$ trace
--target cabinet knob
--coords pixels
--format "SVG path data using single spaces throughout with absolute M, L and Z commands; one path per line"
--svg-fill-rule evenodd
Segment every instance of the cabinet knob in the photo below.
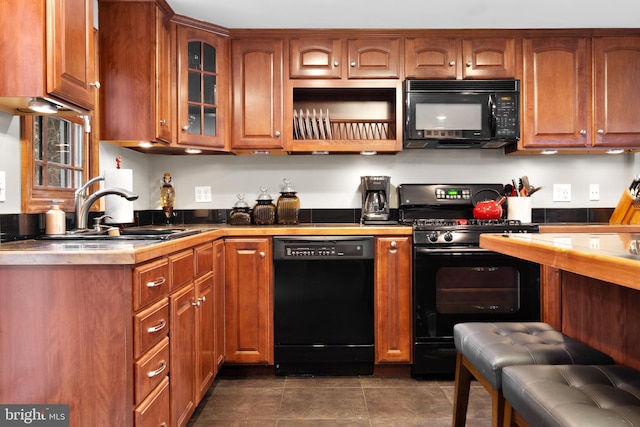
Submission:
M 165 119 L 161 119 L 160 122 L 161 126 L 165 126 L 167 122 Z
M 196 307 L 200 307 L 201 306 L 201 302 L 200 300 L 196 300 L 198 301 L 191 302 L 191 305 Z
M 584 129 L 582 129 L 581 131 L 580 129 L 580 134 L 582 135 L 586 135 L 587 133 L 588 132 Z
M 450 61 L 449 64 L 449 66 L 454 66 L 455 65 L 455 61 Z
M 602 129 L 598 129 L 597 132 L 599 135 L 603 135 L 604 134 L 604 130 Z
M 353 60 L 350 64 L 351 67 L 356 67 L 357 63 L 354 61 Z
M 182 131 L 184 132 L 188 132 L 188 131 L 190 127 L 190 125 L 186 125 L 182 127 Z
M 396 241 L 392 241 L 390 245 L 392 248 L 396 248 L 397 247 L 397 243 Z
M 473 65 L 472 62 L 473 61 L 467 61 L 466 64 L 467 67 L 471 67 Z
M 206 303 L 206 298 L 207 297 L 203 296 L 199 298 L 198 297 L 198 302 L 204 303 L 205 301 Z
M 333 62 L 333 66 L 336 67 L 337 67 L 341 64 L 338 63 L 340 62 L 336 60 L 336 61 Z
M 100 89 L 101 85 L 99 81 L 94 81 L 96 82 L 91 82 L 88 84 L 92 87 L 95 87 L 96 89 Z
M 261 258 L 265 258 L 266 255 L 265 252 L 261 252 L 263 251 L 259 252 L 260 259 Z
M 281 134 L 280 131 L 275 131 L 274 136 L 276 137 L 280 137 Z

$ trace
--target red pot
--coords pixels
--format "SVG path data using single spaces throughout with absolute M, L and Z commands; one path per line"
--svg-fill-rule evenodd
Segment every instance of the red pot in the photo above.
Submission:
M 490 200 L 488 201 L 481 201 L 476 204 L 473 210 L 473 215 L 475 219 L 492 220 L 501 218 L 503 213 L 502 205 L 506 199 L 503 195 L 499 200 L 495 201 Z

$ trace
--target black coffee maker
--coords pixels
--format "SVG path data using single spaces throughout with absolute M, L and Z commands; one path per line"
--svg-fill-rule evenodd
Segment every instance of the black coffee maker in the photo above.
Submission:
M 390 223 L 389 194 L 390 196 L 390 177 L 386 176 L 361 176 L 361 182 L 362 204 L 362 223 L 367 224 L 377 224 Z

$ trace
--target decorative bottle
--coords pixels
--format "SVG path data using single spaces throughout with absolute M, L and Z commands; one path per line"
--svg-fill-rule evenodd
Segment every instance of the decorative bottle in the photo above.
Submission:
M 65 234 L 66 230 L 66 219 L 65 212 L 60 209 L 58 202 L 54 200 L 50 209 L 45 215 L 45 234 L 50 235 L 61 235 Z
M 238 200 L 231 211 L 229 220 L 231 225 L 249 225 L 251 222 L 251 209 L 244 199 L 245 195 L 243 194 L 237 194 Z
M 272 225 L 275 223 L 276 211 L 276 207 L 273 203 L 272 197 L 267 193 L 267 187 L 260 187 L 261 193 L 256 200 L 257 202 L 253 209 L 253 220 L 256 225 Z
M 173 214 L 173 210 L 175 201 L 175 191 L 171 183 L 172 179 L 170 173 L 165 173 L 163 177 L 163 183 L 160 190 L 160 201 L 162 208 L 167 220 L 168 225 Z

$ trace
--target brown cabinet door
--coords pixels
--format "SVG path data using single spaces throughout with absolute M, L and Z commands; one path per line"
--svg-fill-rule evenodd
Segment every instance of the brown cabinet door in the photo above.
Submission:
M 289 76 L 294 79 L 303 78 L 340 79 L 342 76 L 342 40 L 338 38 L 319 39 L 315 38 L 294 38 L 289 40 L 289 53 L 290 65 Z
M 275 39 L 240 39 L 232 41 L 232 112 L 233 116 L 232 127 L 232 150 L 254 150 L 283 149 L 282 128 L 283 124 L 282 113 L 282 102 L 283 80 L 282 74 L 283 60 L 283 40 Z
M 407 78 L 424 78 L 447 79 L 455 79 L 457 75 L 457 68 L 456 63 L 457 59 L 458 43 L 457 39 L 453 38 L 432 38 L 405 38 L 405 74 Z
M 602 37 L 594 39 L 594 106 L 595 146 L 608 147 L 628 147 L 637 148 L 640 144 L 640 120 L 638 120 L 638 111 L 640 111 L 640 80 L 637 73 L 640 68 L 640 37 Z
M 104 140 L 125 141 L 158 141 L 168 143 L 172 142 L 174 131 L 172 117 L 172 111 L 174 99 L 172 95 L 170 52 L 170 24 L 168 16 L 152 2 L 109 1 L 99 3 L 99 13 L 101 28 L 99 33 L 101 82 L 100 138 Z
M 172 426 L 186 426 L 187 422 L 195 410 L 196 404 L 195 394 L 196 390 L 195 380 L 196 376 L 194 347 L 196 341 L 195 332 L 196 300 L 193 282 L 174 293 L 170 297 L 170 308 L 171 312 L 170 325 L 170 386 Z
M 73 103 L 88 110 L 94 110 L 94 85 L 96 78 L 94 57 L 93 0 L 55 0 L 47 2 L 47 47 L 47 85 L 48 93 Z
M 523 133 L 522 144 L 524 148 L 583 148 L 590 145 L 591 135 L 589 109 L 591 92 L 589 88 L 589 72 L 588 39 L 573 37 L 555 37 L 553 38 L 529 38 L 524 40 L 523 47 L 524 64 L 523 125 Z
M 215 375 L 220 370 L 224 362 L 225 348 L 225 249 L 224 240 L 220 239 L 213 243 L 214 251 L 214 315 L 214 341 Z
M 488 78 L 516 78 L 516 63 L 515 38 L 471 38 L 462 40 L 462 62 L 461 66 L 463 79 L 472 78 L 477 78 L 481 79 Z
M 213 382 L 215 371 L 214 348 L 215 306 L 216 302 L 214 292 L 214 275 L 210 272 L 195 282 L 196 294 L 196 373 L 197 396 L 195 402 L 199 402 Z
M 225 358 L 228 363 L 252 363 L 273 364 L 273 321 L 272 280 L 271 265 L 272 261 L 271 240 L 267 238 L 249 239 L 234 238 L 225 240 L 225 250 L 226 254 L 225 269 L 226 282 L 225 293 L 225 329 L 226 347 Z
M 388 79 L 399 79 L 400 75 L 401 41 L 399 38 L 374 38 L 370 39 L 353 39 L 347 40 L 347 50 L 348 54 L 347 61 L 348 79 L 354 79 L 383 78 Z
M 225 149 L 226 114 L 228 108 L 228 39 L 206 31 L 178 25 L 177 30 L 178 110 L 178 144 L 185 145 L 192 145 L 215 149 Z
M 412 246 L 410 237 L 401 236 L 393 237 L 376 237 L 375 242 L 375 343 L 376 363 L 411 363 L 412 321 L 412 305 L 411 272 Z

